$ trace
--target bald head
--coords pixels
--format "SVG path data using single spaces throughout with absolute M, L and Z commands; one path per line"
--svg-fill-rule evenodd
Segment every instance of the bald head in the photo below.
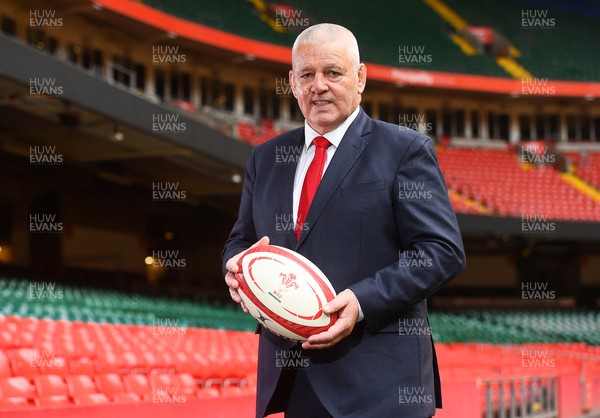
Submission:
M 360 63 L 360 59 L 358 43 L 352 32 L 344 27 L 336 24 L 326 23 L 322 23 L 307 28 L 296 38 L 292 50 L 292 69 L 297 61 L 298 49 L 299 45 L 317 45 L 327 43 L 338 42 L 343 43 L 344 48 L 346 48 L 348 56 L 352 62 L 354 70 L 358 70 Z

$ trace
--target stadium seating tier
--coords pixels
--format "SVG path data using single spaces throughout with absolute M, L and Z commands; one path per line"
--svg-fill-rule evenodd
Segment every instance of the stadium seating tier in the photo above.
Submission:
M 560 173 L 551 166 L 536 167 L 519 162 L 518 154 L 509 149 L 503 150 L 454 148 L 438 149 L 438 158 L 449 189 L 469 198 L 490 209 L 490 214 L 504 217 L 508 216 L 521 219 L 525 216 L 537 216 L 553 220 L 594 221 L 600 220 L 600 203 L 561 179 Z M 590 174 L 583 169 L 583 174 L 590 177 L 591 182 L 598 171 L 598 167 L 591 164 L 586 166 Z M 457 212 L 468 213 L 462 211 L 460 206 L 454 208 Z
M 315 3 L 309 0 L 293 0 L 285 3 L 300 12 L 299 19 L 308 18 L 311 24 L 321 22 L 342 23 L 354 32 L 360 44 L 363 61 L 384 64 L 389 66 L 503 77 L 509 77 L 495 62 L 491 56 L 481 55 L 467 56 L 450 40 L 450 27 L 422 1 L 386 4 L 385 9 L 357 0 L 344 1 L 344 8 L 333 2 L 320 2 L 317 7 Z M 225 31 L 261 41 L 290 47 L 298 33 L 305 26 L 283 31 L 275 31 L 265 20 L 261 18 L 250 2 L 221 2 L 213 0 L 200 3 L 190 0 L 145 0 L 146 4 L 176 16 Z M 431 62 L 400 62 L 399 51 L 400 47 L 424 47 L 423 55 L 431 55 Z M 272 12 L 272 24 L 277 26 L 276 15 Z

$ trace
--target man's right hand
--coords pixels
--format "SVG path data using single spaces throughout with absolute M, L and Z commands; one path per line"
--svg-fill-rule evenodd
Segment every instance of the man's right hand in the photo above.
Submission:
M 238 292 L 239 283 L 235 276 L 238 272 L 238 261 L 240 257 L 244 255 L 245 252 L 252 248 L 262 245 L 269 245 L 269 239 L 266 235 L 249 248 L 230 258 L 226 263 L 226 267 L 228 271 L 225 277 L 225 281 L 229 289 L 230 295 L 233 301 L 240 304 L 243 310 L 247 313 L 248 311 L 243 302 Z

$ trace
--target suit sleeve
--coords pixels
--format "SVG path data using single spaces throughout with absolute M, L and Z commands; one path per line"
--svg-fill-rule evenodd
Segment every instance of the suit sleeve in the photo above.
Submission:
M 463 271 L 466 265 L 463 245 L 455 214 L 451 205 L 445 184 L 431 140 L 413 140 L 401 159 L 395 176 L 392 201 L 395 223 L 401 246 L 397 261 L 349 287 L 359 300 L 369 332 L 375 332 L 395 318 L 403 311 L 434 293 Z
M 238 218 L 222 251 L 222 268 L 224 276 L 227 272 L 226 263 L 230 258 L 247 249 L 257 241 L 256 233 L 253 218 L 253 193 L 256 175 L 255 154 L 255 149 L 253 149 L 247 163 L 243 186 Z

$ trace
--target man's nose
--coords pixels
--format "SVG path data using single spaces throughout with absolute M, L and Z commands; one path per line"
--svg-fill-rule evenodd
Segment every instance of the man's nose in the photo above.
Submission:
M 311 91 L 316 94 L 319 94 L 323 92 L 328 90 L 328 86 L 327 81 L 325 77 L 322 73 L 316 73 L 311 87 Z

